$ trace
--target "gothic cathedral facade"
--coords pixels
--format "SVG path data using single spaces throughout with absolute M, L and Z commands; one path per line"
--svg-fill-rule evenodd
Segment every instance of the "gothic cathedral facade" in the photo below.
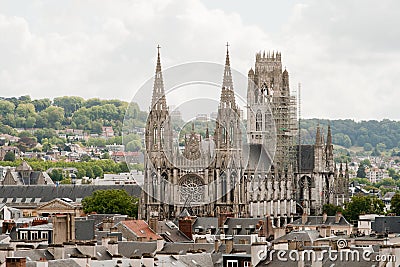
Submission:
M 161 220 L 175 218 L 187 207 L 195 216 L 241 217 L 259 217 L 270 215 L 276 226 L 291 222 L 293 218 L 302 214 L 320 214 L 324 204 L 342 205 L 348 198 L 348 169 L 341 166 L 338 171 L 333 160 L 333 147 L 330 127 L 325 142 L 319 126 L 317 129 L 315 145 L 300 145 L 296 143 L 297 130 L 296 107 L 295 98 L 290 94 L 288 70 L 282 71 L 281 53 L 256 53 L 255 70 L 251 69 L 248 74 L 246 133 L 242 133 L 241 122 L 245 121 L 235 100 L 229 53 L 227 48 L 226 58 L 215 129 L 212 138 L 207 129 L 204 139 L 192 128 L 192 132 L 185 139 L 185 147 L 183 152 L 173 145 L 174 136 L 170 114 L 165 95 L 159 50 L 158 55 L 150 110 L 146 124 L 145 137 L 146 150 L 145 155 L 144 182 L 139 208 L 139 217 L 143 219 L 157 218 Z M 275 156 L 270 154 L 269 140 L 274 137 Z M 243 134 L 247 137 L 247 151 L 242 150 Z

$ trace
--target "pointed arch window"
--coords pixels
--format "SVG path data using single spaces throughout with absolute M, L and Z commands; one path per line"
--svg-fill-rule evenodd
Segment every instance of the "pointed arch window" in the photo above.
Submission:
M 233 125 L 233 121 L 231 121 L 230 126 L 229 136 L 230 144 L 232 145 L 234 141 L 234 132 Z
M 153 144 L 156 145 L 157 145 L 158 139 L 157 141 L 158 129 L 156 124 L 153 129 Z
M 262 115 L 260 110 L 258 110 L 256 116 L 256 131 L 262 131 Z
M 165 129 L 163 123 L 160 128 L 160 146 L 163 147 L 164 141 L 164 135 Z
M 223 143 L 227 143 L 227 136 L 226 129 L 224 126 L 222 129 L 222 139 Z

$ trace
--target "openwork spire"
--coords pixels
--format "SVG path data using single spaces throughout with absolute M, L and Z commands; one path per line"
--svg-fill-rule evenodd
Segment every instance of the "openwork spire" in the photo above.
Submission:
M 227 45 L 226 55 L 226 59 L 224 71 L 223 83 L 222 87 L 226 88 L 227 89 L 233 90 L 233 84 L 231 72 L 229 54 L 229 45 L 227 42 L 226 47 Z
M 233 89 L 233 85 L 229 56 L 229 49 L 228 51 L 229 44 L 227 43 L 226 61 L 224 71 L 222 88 L 220 100 L 220 107 L 223 108 L 231 108 L 236 110 L 235 97 Z
M 316 138 L 315 145 L 317 146 L 322 145 L 321 138 L 320 126 L 318 124 L 316 134 Z
M 156 69 L 154 84 L 153 88 L 152 103 L 151 108 L 154 110 L 163 110 L 167 108 L 165 94 L 163 81 L 162 74 L 161 66 L 160 53 L 160 48 L 162 48 L 158 45 L 157 47 L 158 53 Z
M 332 137 L 331 128 L 329 124 L 328 126 L 327 141 L 326 143 L 328 147 L 329 146 L 332 145 Z

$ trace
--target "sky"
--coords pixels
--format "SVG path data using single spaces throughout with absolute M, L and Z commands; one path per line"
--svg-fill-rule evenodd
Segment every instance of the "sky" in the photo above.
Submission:
M 198 61 L 213 62 L 223 64 L 225 59 L 226 41 L 230 44 L 230 58 L 232 68 L 245 75 L 254 64 L 255 53 L 261 50 L 281 51 L 283 64 L 289 72 L 292 91 L 296 91 L 301 82 L 301 113 L 304 118 L 349 119 L 361 120 L 386 118 L 400 120 L 399 100 L 400 91 L 397 87 L 400 83 L 400 1 L 392 0 L 375 1 L 371 0 L 251 0 L 247 1 L 233 0 L 117 0 L 113 1 L 85 0 L 0 0 L 0 96 L 9 97 L 29 94 L 33 99 L 69 95 L 75 95 L 87 98 L 99 97 L 105 99 L 114 98 L 130 101 L 142 85 L 154 75 L 157 50 L 157 44 L 161 46 L 162 65 L 164 69 L 184 63 Z

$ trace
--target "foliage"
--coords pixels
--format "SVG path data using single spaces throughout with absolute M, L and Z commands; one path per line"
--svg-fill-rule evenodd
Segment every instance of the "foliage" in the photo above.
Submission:
M 9 161 L 14 162 L 16 157 L 15 156 L 14 152 L 10 151 L 9 151 L 5 154 L 4 159 L 4 161 Z
M 356 195 L 352 197 L 351 201 L 347 203 L 343 212 L 343 214 L 348 221 L 354 221 L 358 220 L 360 214 L 382 214 L 384 210 L 384 204 L 382 200 L 376 197 L 368 196 Z
M 383 145 L 385 145 L 385 149 L 400 148 L 400 121 L 394 121 L 386 119 L 379 121 L 373 120 L 356 122 L 356 121 L 348 119 L 344 120 L 302 119 L 301 122 L 301 127 L 302 131 L 301 133 L 303 142 L 307 144 L 313 144 L 315 141 L 315 132 L 318 124 L 322 126 L 325 131 L 324 136 L 326 136 L 326 130 L 329 123 L 331 126 L 334 143 L 346 147 L 350 144 L 348 141 L 347 137 L 351 140 L 351 145 L 363 147 L 368 143 L 374 148 L 379 144 L 381 144 L 376 148 L 382 152 Z M 370 147 L 367 144 L 367 149 Z
M 332 216 L 336 215 L 337 212 L 341 212 L 343 211 L 342 207 L 331 204 L 324 204 L 323 207 L 323 212 L 327 214 L 328 216 Z
M 131 196 L 124 190 L 111 189 L 113 190 L 99 190 L 95 191 L 92 195 L 84 198 L 82 202 L 83 209 L 85 213 L 91 213 L 95 212 L 99 214 L 121 214 L 128 215 L 132 217 L 137 217 L 138 205 L 138 199 Z
M 400 214 L 400 193 L 396 193 L 392 198 L 391 201 L 391 211 L 397 215 L 399 216 Z
M 63 178 L 63 173 L 62 169 L 54 168 L 56 169 L 53 169 L 49 175 L 53 181 L 62 181 L 64 177 Z

